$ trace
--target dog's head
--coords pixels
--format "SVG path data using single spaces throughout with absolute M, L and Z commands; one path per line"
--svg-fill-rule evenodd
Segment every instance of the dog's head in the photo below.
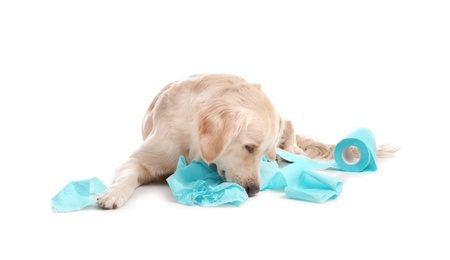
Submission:
M 282 121 L 267 96 L 261 90 L 257 84 L 256 86 L 247 86 L 237 93 L 231 95 L 220 97 L 215 101 L 205 107 L 200 111 L 198 121 L 198 130 L 200 153 L 205 162 L 216 163 L 218 172 L 224 181 L 234 182 L 245 188 L 248 194 L 256 194 L 260 188 L 260 164 L 264 155 L 271 161 L 276 159 L 276 149 L 282 125 Z

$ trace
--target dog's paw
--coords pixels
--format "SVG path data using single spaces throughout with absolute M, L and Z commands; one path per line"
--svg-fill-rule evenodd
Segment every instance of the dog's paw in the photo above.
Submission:
M 122 187 L 116 186 L 111 186 L 97 198 L 97 202 L 99 206 L 105 209 L 114 209 L 122 207 L 128 200 L 131 196 L 133 192 L 130 192 L 126 189 Z

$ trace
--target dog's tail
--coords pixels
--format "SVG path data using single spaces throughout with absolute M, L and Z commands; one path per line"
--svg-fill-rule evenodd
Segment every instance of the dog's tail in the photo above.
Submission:
M 305 136 L 300 135 L 296 135 L 296 144 L 299 149 L 295 149 L 295 152 L 299 154 L 303 154 L 313 159 L 319 159 L 330 160 L 334 158 L 334 152 L 335 144 L 325 144 L 312 138 Z M 377 158 L 384 158 L 391 157 L 401 148 L 398 146 L 393 146 L 389 144 L 384 144 L 377 146 L 376 154 Z M 352 146 L 350 148 L 352 153 L 355 158 L 359 158 L 360 154 L 357 148 Z

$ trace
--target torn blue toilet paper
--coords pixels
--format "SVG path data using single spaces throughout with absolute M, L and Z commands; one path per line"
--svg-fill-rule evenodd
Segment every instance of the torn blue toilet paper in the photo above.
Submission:
M 359 128 L 354 131 L 336 145 L 334 152 L 335 160 L 327 161 L 314 160 L 302 155 L 293 154 L 277 148 L 277 155 L 289 163 L 285 167 L 280 167 L 277 162 L 269 162 L 263 158 L 260 169 L 260 190 L 283 190 L 287 198 L 319 203 L 323 203 L 338 196 L 342 188 L 342 181 L 336 178 L 316 172 L 320 170 L 332 169 L 350 172 L 376 171 L 376 146 L 374 137 L 371 131 L 365 128 Z M 166 180 L 178 202 L 187 205 L 216 206 L 224 204 L 240 205 L 246 201 L 248 197 L 244 188 L 235 183 L 223 182 L 213 167 L 200 160 L 195 160 L 188 164 L 182 155 L 179 159 L 176 171 Z M 71 182 L 56 195 L 51 200 L 53 208 L 56 212 L 61 212 L 79 210 L 88 206 L 97 204 L 95 196 L 106 190 L 106 186 L 97 178 Z M 350 149 L 354 145 L 360 152 L 360 158 L 351 157 Z
M 272 189 L 284 189 L 285 195 L 289 198 L 312 202 L 322 203 L 338 196 L 342 188 L 342 183 L 339 179 L 313 171 L 316 170 L 322 170 L 337 167 L 333 161 L 316 161 L 302 155 L 295 155 L 277 148 L 277 155 L 291 163 L 281 168 L 275 169 L 276 162 L 262 162 L 261 169 L 267 168 L 267 164 L 275 164 L 270 167 L 273 171 L 261 171 L 261 190 Z
M 96 200 L 95 196 L 101 193 L 107 189 L 107 188 L 103 182 L 97 178 L 93 178 L 79 181 L 73 181 L 68 184 L 50 200 L 53 207 L 54 211 L 59 212 L 64 212 L 71 211 L 80 210 L 88 206 L 96 204 Z
M 187 205 L 193 205 L 195 204 L 207 206 L 215 206 L 223 204 L 241 205 L 248 197 L 244 188 L 236 183 L 223 182 L 217 172 L 212 169 L 203 161 L 194 160 L 188 165 L 185 160 L 184 156 L 180 156 L 178 164 L 175 173 L 168 178 L 167 181 L 174 195 L 180 203 Z
M 302 155 L 293 154 L 277 148 L 277 155 L 290 163 L 282 168 L 275 162 L 269 162 L 263 158 L 260 169 L 260 190 L 274 190 L 283 189 L 287 198 L 319 203 L 323 203 L 338 196 L 342 188 L 342 181 L 336 178 L 316 172 L 316 170 L 332 169 L 351 172 L 376 171 L 376 146 L 374 136 L 368 128 L 358 128 L 337 144 L 334 151 L 335 160 L 327 161 L 314 160 Z M 176 172 L 167 179 L 168 183 L 179 203 L 186 205 L 216 206 L 223 204 L 241 205 L 248 198 L 244 189 L 240 189 L 230 183 L 222 182 L 217 173 L 210 169 L 204 161 L 194 161 L 187 165 L 184 157 L 180 157 Z M 354 145 L 360 152 L 360 158 L 351 157 L 350 149 Z M 223 187 L 224 183 L 232 186 Z
M 260 190 L 273 190 L 284 189 L 286 197 L 306 201 L 322 203 L 337 196 L 340 192 L 342 187 L 342 182 L 336 178 L 332 177 L 312 171 L 312 168 L 316 170 L 330 168 L 336 164 L 333 162 L 325 162 L 315 161 L 303 156 L 294 155 L 278 148 L 277 154 L 285 160 L 291 163 L 281 169 L 276 162 L 269 162 L 265 159 L 261 162 L 260 171 L 261 177 Z M 167 179 L 168 183 L 179 203 L 186 205 L 216 206 L 223 204 L 241 205 L 248 198 L 246 191 L 240 186 L 234 183 L 223 182 L 217 173 L 211 170 L 205 162 L 201 161 L 193 161 L 187 166 L 184 157 L 180 157 L 179 163 L 176 172 Z M 228 186 L 223 187 L 224 183 Z

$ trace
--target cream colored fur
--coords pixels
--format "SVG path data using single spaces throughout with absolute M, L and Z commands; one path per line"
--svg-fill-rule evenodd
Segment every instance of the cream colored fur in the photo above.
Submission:
M 262 158 L 265 154 L 269 160 L 276 160 L 276 146 L 297 154 L 304 154 L 312 158 L 331 159 L 334 145 L 326 145 L 307 137 L 296 135 L 290 121 L 284 121 L 280 116 L 269 99 L 263 92 L 259 84 L 250 83 L 237 76 L 221 74 L 205 74 L 170 83 L 154 99 L 145 115 L 142 125 L 143 144 L 117 169 L 112 185 L 98 197 L 98 203 L 102 208 L 111 209 L 122 207 L 129 199 L 137 187 L 167 177 L 175 171 L 179 157 L 183 155 L 188 163 L 193 160 L 203 159 L 207 162 L 216 164 L 220 176 L 226 181 L 237 183 L 244 187 L 249 195 L 259 192 L 259 169 Z M 386 155 L 396 151 L 381 146 L 380 155 Z

